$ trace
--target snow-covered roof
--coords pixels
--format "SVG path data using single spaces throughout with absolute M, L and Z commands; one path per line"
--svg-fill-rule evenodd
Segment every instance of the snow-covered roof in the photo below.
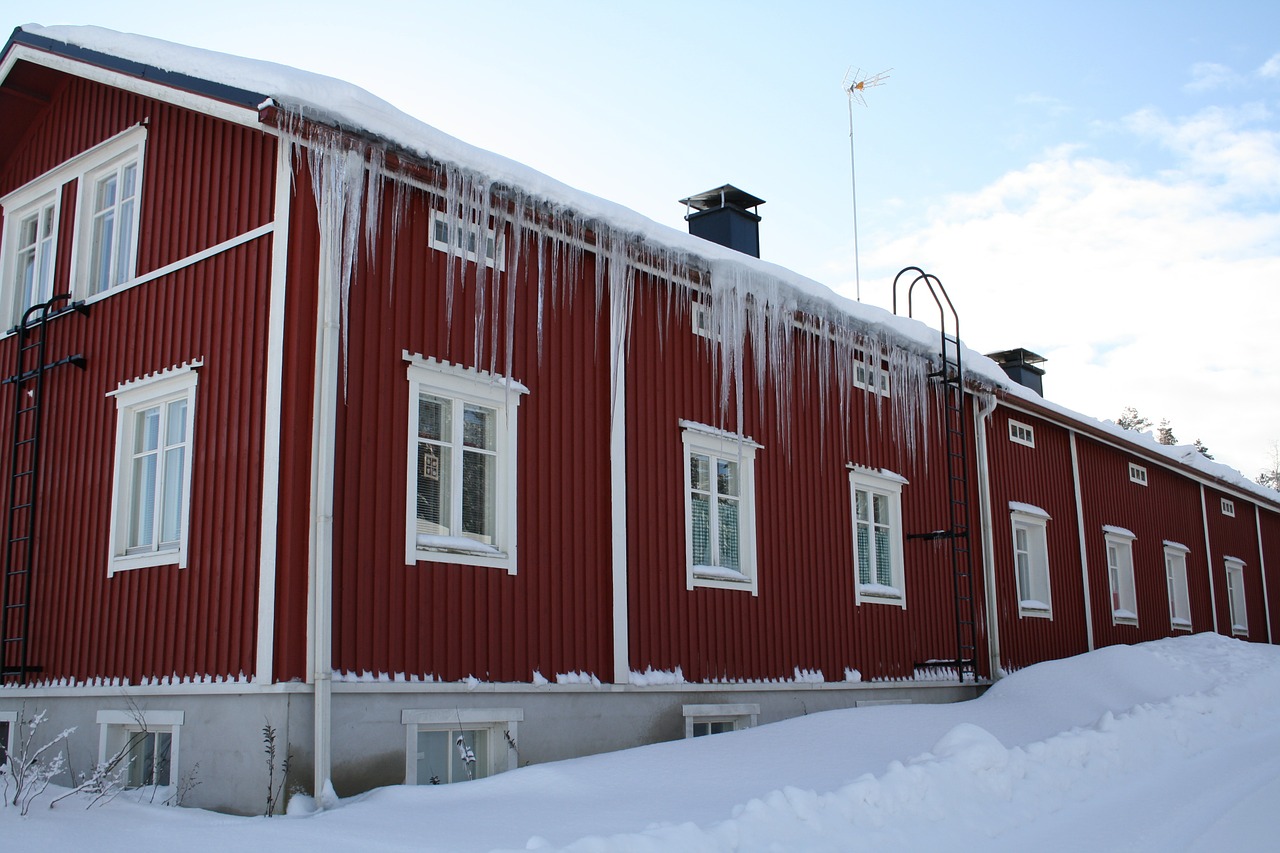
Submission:
M 381 139 L 403 152 L 426 160 L 450 164 L 484 175 L 491 183 L 521 188 L 526 195 L 574 212 L 583 219 L 606 223 L 643 241 L 721 265 L 745 268 L 756 277 L 766 277 L 794 292 L 802 304 L 818 303 L 855 318 L 863 325 L 914 350 L 937 350 L 939 332 L 922 323 L 840 295 L 826 286 L 793 271 L 655 222 L 624 206 L 575 189 L 518 162 L 461 141 L 408 114 L 361 88 L 339 79 L 282 65 L 91 26 L 44 26 L 31 23 L 18 28 L 23 33 L 164 71 L 260 95 L 261 99 L 304 111 L 308 118 Z M 1149 436 L 1124 430 L 1109 421 L 1099 421 L 1046 400 L 1008 377 L 994 361 L 966 347 L 962 355 L 969 377 L 1002 390 L 1008 397 L 1111 436 L 1117 443 L 1134 445 L 1144 455 L 1162 457 L 1274 504 L 1280 504 L 1280 493 L 1252 482 L 1233 468 L 1205 458 L 1194 446 L 1165 447 Z

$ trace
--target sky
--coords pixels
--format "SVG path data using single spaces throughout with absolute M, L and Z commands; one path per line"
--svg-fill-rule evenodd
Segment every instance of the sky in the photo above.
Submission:
M 437 128 L 683 230 L 683 197 L 730 182 L 767 201 L 761 208 L 761 257 L 810 276 L 844 295 L 889 308 L 895 272 L 912 264 L 940 277 L 956 307 L 965 342 L 982 353 L 1023 346 L 1044 356 L 1046 398 L 1094 417 L 1115 419 L 1126 405 L 1171 426 L 1181 444 L 1200 438 L 1219 459 L 1253 477 L 1268 467 L 1280 433 L 1280 377 L 1275 350 L 1280 311 L 1280 4 L 1250 2 L 1011 2 L 649 3 L 383 2 L 378 4 L 221 1 L 216 4 L 8 0 L 0 10 L 0 30 L 26 23 L 93 24 L 281 63 L 355 82 Z M 843 80 L 858 71 L 889 76 L 853 109 L 858 239 L 856 268 L 849 107 Z
M 864 707 L 810 714 L 734 732 L 531 766 L 472 781 L 440 786 L 393 786 L 342 799 L 332 797 L 318 813 L 310 796 L 292 796 L 286 816 L 244 818 L 154 804 L 146 791 L 123 791 L 103 805 L 86 808 L 93 795 L 77 795 L 47 807 L 64 789 L 52 789 L 33 800 L 25 818 L 15 806 L 0 807 L 0 836 L 15 850 L 119 850 L 419 851 L 425 853 L 537 850 L 576 853 L 766 853 L 770 851 L 1035 851 L 1121 850 L 1139 853 L 1275 849 L 1275 805 L 1280 797 L 1280 648 L 1203 633 L 1134 646 L 1118 646 L 1021 669 L 972 702 Z M 33 748 L 54 735 L 37 730 Z

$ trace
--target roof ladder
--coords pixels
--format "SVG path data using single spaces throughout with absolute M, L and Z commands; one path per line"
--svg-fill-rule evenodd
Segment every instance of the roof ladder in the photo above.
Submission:
M 940 319 L 940 366 L 928 376 L 941 387 L 944 409 L 942 423 L 946 460 L 949 527 L 931 533 L 908 535 L 908 539 L 947 539 L 950 543 L 956 638 L 954 667 L 962 684 L 967 674 L 977 681 L 977 618 L 969 502 L 970 446 L 967 431 L 970 420 L 965 415 L 966 410 L 958 316 L 940 280 L 917 267 L 907 267 L 896 275 L 893 287 L 893 312 L 898 315 L 898 291 L 900 282 L 906 285 L 906 316 L 913 317 L 913 296 L 916 285 L 923 285 L 937 307 Z
M 83 369 L 86 361 L 81 355 L 68 356 L 52 362 L 47 361 L 47 327 L 50 319 L 72 311 L 87 315 L 88 309 L 83 302 L 70 302 L 71 294 L 61 294 L 27 309 L 15 330 L 17 370 L 0 383 L 14 386 L 7 519 L 3 571 L 0 586 L 0 684 L 14 683 L 25 684 L 30 674 L 42 671 L 29 662 L 29 642 L 34 587 L 36 577 L 33 573 L 38 502 L 42 412 L 45 372 L 58 366 L 72 364 Z

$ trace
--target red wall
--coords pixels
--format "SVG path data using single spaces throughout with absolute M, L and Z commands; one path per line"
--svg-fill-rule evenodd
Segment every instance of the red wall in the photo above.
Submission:
M 263 377 L 271 239 L 263 237 L 162 278 L 109 296 L 93 305 L 90 317 L 64 316 L 49 326 L 50 357 L 82 352 L 88 368 L 59 367 L 46 378 L 41 511 L 37 534 L 31 663 L 43 667 L 38 679 L 83 679 L 252 674 L 256 623 Z M 40 113 L 11 157 L 0 166 L 0 192 L 7 192 L 74 155 L 145 119 L 149 124 L 142 191 L 138 272 L 144 273 L 270 221 L 274 181 L 274 142 L 260 133 L 86 81 L 70 79 Z M 123 382 L 202 357 L 196 400 L 188 568 L 169 566 L 131 570 L 107 578 L 116 406 L 106 394 Z M 68 288 L 74 194 L 64 190 L 56 289 Z M 15 363 L 15 337 L 0 339 L 0 356 L 7 376 Z M 0 406 L 11 413 L 13 385 L 0 389 Z
M 1265 616 L 1257 520 L 1253 506 L 1248 502 L 1211 488 L 1206 488 L 1204 498 L 1210 545 L 1210 563 L 1214 587 L 1218 631 L 1229 636 L 1232 632 L 1226 583 L 1226 571 L 1224 557 L 1231 556 L 1244 561 L 1245 599 L 1248 628 L 1247 638 L 1252 641 L 1267 642 L 1267 626 Z M 1233 501 L 1235 517 L 1224 515 L 1221 510 L 1221 501 L 1224 497 Z M 1269 568 L 1276 570 L 1275 561 L 1280 554 L 1275 551 Z

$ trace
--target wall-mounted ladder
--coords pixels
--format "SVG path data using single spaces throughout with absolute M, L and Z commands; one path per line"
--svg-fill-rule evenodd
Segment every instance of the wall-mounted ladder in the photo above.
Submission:
M 906 284 L 906 310 L 908 318 L 913 316 L 913 294 L 917 285 L 923 285 L 938 309 L 940 320 L 940 367 L 929 376 L 941 386 L 943 401 L 943 442 L 945 447 L 949 508 L 948 527 L 928 533 L 910 534 L 907 539 L 949 540 L 955 614 L 956 648 L 954 664 L 959 680 L 963 682 L 967 674 L 977 681 L 977 648 L 976 591 L 974 576 L 969 503 L 969 475 L 970 465 L 966 410 L 958 316 L 940 280 L 916 267 L 907 267 L 896 275 L 893 288 L 893 312 L 898 315 L 898 291 L 900 282 Z
M 0 683 L 26 683 L 30 675 L 42 669 L 29 661 L 29 643 L 35 576 L 33 572 L 38 509 L 42 406 L 46 372 L 61 365 L 72 364 L 84 369 L 86 359 L 80 354 L 47 361 L 47 329 L 50 320 L 72 310 L 87 316 L 88 308 L 81 302 L 71 302 L 71 294 L 61 294 L 27 309 L 15 331 L 17 369 L 0 383 L 14 386 L 7 519 L 2 583 L 0 587 Z

